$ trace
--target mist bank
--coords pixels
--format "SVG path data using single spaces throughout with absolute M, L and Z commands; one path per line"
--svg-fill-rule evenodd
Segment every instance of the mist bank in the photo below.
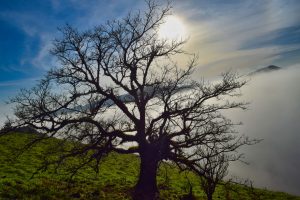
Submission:
M 249 166 L 242 163 L 232 163 L 230 167 L 230 175 L 234 175 L 243 178 L 248 178 L 254 182 L 254 186 L 273 190 L 284 191 L 293 194 L 300 195 L 300 175 L 299 171 L 300 167 L 300 152 L 298 148 L 300 140 L 300 125 L 299 121 L 300 117 L 300 64 L 274 71 L 263 73 L 259 73 L 249 77 L 250 81 L 243 87 L 241 91 L 243 95 L 239 100 L 250 102 L 249 109 L 245 111 L 231 111 L 227 113 L 232 120 L 243 122 L 243 125 L 236 128 L 240 133 L 254 138 L 263 139 L 263 141 L 256 145 L 242 148 Z M 12 115 L 12 105 L 1 104 L 0 107 L 1 112 L 0 119 L 1 125 L 5 120 L 5 115 Z
M 263 141 L 253 146 L 249 146 L 242 149 L 249 164 L 235 163 L 231 165 L 230 174 L 238 176 L 242 178 L 248 178 L 253 181 L 255 186 L 273 190 L 284 191 L 293 194 L 300 195 L 300 175 L 299 171 L 300 167 L 300 153 L 299 149 L 300 135 L 300 125 L 299 121 L 300 117 L 300 64 L 284 68 L 280 70 L 265 73 L 261 73 L 251 76 L 249 83 L 242 89 L 242 100 L 250 102 L 249 109 L 245 111 L 233 112 L 229 112 L 229 117 L 234 120 L 243 122 L 242 126 L 236 127 L 239 132 L 248 136 L 263 139 Z

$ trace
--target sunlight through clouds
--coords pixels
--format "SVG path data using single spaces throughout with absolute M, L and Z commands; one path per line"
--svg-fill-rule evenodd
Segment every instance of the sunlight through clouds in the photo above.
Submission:
M 165 20 L 165 21 L 159 29 L 158 33 L 159 37 L 160 37 L 164 39 L 175 40 L 179 40 L 187 38 L 187 29 L 184 24 L 180 18 L 174 15 L 170 16 L 168 16 Z
M 174 0 L 172 15 L 165 19 L 165 23 L 159 30 L 158 34 L 161 39 L 188 39 L 183 49 L 190 55 L 194 54 L 199 57 L 197 67 L 193 75 L 195 81 L 204 78 L 212 79 L 228 70 L 238 71 L 241 75 L 246 75 L 254 70 L 274 64 L 283 69 L 279 71 L 255 76 L 242 92 L 244 101 L 251 101 L 250 111 L 231 115 L 245 124 L 238 130 L 265 140 L 253 148 L 245 149 L 251 165 L 247 166 L 233 166 L 233 170 L 240 176 L 246 175 L 259 186 L 299 194 L 299 173 L 300 163 L 295 157 L 299 156 L 298 146 L 299 140 L 299 128 L 298 122 L 300 110 L 299 76 L 300 72 L 300 0 L 245 0 L 241 1 L 225 0 L 192 0 L 188 1 Z M 93 0 L 89 1 L 71 0 L 48 0 L 44 1 L 29 1 L 25 4 L 20 1 L 0 1 L 0 23 L 1 27 L 0 48 L 1 57 L 0 68 L 0 113 L 0 126 L 5 120 L 5 116 L 12 113 L 11 108 L 4 103 L 21 88 L 29 88 L 36 83 L 36 79 L 43 76 L 47 70 L 56 65 L 56 59 L 49 54 L 54 39 L 60 37 L 56 28 L 69 24 L 83 31 L 112 19 L 119 19 L 127 14 L 137 10 L 143 11 L 143 1 L 129 0 Z M 175 55 L 175 60 L 179 66 L 184 66 L 188 60 L 186 55 Z

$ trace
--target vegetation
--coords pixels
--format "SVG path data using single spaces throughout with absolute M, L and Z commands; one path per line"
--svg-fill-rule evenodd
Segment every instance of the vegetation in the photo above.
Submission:
M 11 133 L 11 134 L 0 137 L 0 199 L 131 199 L 132 190 L 137 180 L 139 169 L 139 157 L 134 155 L 122 155 L 115 153 L 111 153 L 103 159 L 103 163 L 100 166 L 101 173 L 97 175 L 91 168 L 86 167 L 79 171 L 71 181 L 65 176 L 63 168 L 55 173 L 53 168 L 50 167 L 47 171 L 32 176 L 42 162 L 42 158 L 49 145 L 54 144 L 60 140 L 51 138 L 50 141 L 36 144 L 28 151 L 23 152 L 15 161 L 16 150 L 24 145 L 30 140 L 36 136 L 36 134 L 17 133 Z M 199 177 L 190 172 L 180 172 L 177 167 L 162 162 L 159 169 L 157 179 L 161 199 L 179 199 L 189 193 L 190 183 L 193 187 L 193 193 L 196 199 L 205 199 L 206 195 L 201 189 Z M 218 185 L 213 199 L 270 199 L 275 200 L 290 199 L 296 200 L 300 198 L 281 192 L 275 192 L 259 189 L 253 189 L 237 185 Z
M 153 0 L 148 0 L 146 12 L 132 13 L 119 20 L 115 20 L 83 32 L 69 26 L 62 29 L 62 37 L 55 40 L 52 51 L 53 55 L 58 58 L 59 66 L 48 73 L 38 85 L 30 90 L 23 90 L 11 101 L 16 105 L 15 110 L 16 121 L 12 123 L 14 128 L 31 127 L 39 131 L 40 135 L 35 141 L 25 146 L 28 148 L 38 142 L 42 142 L 50 137 L 61 139 L 60 143 L 44 152 L 42 169 L 47 169 L 54 163 L 64 167 L 63 173 L 69 171 L 73 177 L 82 167 L 91 166 L 97 173 L 102 160 L 111 152 L 126 154 L 132 154 L 139 156 L 140 160 L 134 193 L 135 199 L 154 200 L 159 191 L 158 170 L 160 162 L 166 161 L 174 163 L 183 170 L 191 170 L 202 176 L 207 177 L 210 183 L 212 179 L 211 172 L 215 171 L 215 166 L 207 163 L 217 159 L 220 154 L 223 163 L 239 160 L 241 155 L 237 153 L 238 148 L 244 145 L 252 145 L 258 141 L 239 135 L 234 131 L 234 126 L 238 124 L 225 117 L 223 110 L 240 109 L 245 109 L 245 103 L 236 101 L 231 97 L 240 95 L 239 90 L 246 83 L 234 74 L 225 73 L 221 80 L 211 83 L 192 79 L 193 70 L 197 63 L 196 56 L 192 56 L 185 66 L 178 66 L 172 58 L 175 54 L 183 56 L 187 56 L 183 50 L 184 41 L 159 38 L 159 28 L 171 11 L 171 5 L 160 6 Z M 215 191 L 214 184 L 209 184 L 209 196 Z M 122 148 L 129 144 L 135 144 L 136 148 Z M 212 182 L 217 183 L 220 176 Z M 207 160 L 210 156 L 215 158 Z

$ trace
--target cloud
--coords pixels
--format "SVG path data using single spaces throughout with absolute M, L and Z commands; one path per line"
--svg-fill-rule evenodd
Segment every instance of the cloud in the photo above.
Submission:
M 37 80 L 37 78 L 30 78 L 28 79 L 22 79 L 15 81 L 0 81 L 0 87 L 5 87 L 16 86 L 20 86 L 26 84 L 24 83 L 32 82 Z
M 24 32 L 27 36 L 25 43 L 25 47 L 24 51 L 29 53 L 25 53 L 20 63 L 21 65 L 28 64 L 33 66 L 39 69 L 46 70 L 56 64 L 55 59 L 49 52 L 52 47 L 52 43 L 54 39 L 60 36 L 57 28 L 63 26 L 68 23 L 80 30 L 86 30 L 100 24 L 104 23 L 108 20 L 114 19 L 118 17 L 123 16 L 129 12 L 134 7 L 141 5 L 141 3 L 134 3 L 134 0 L 128 1 L 123 0 L 121 1 L 100 1 L 94 0 L 90 1 L 68 0 L 62 3 L 62 2 L 55 0 L 50 0 L 48 3 L 49 8 L 45 9 L 42 5 L 38 4 L 34 10 L 33 7 L 29 9 L 16 8 L 16 10 L 5 10 L 0 13 L 0 18 L 8 22 Z M 34 49 L 31 48 L 34 44 Z
M 0 103 L 0 108 L 1 112 L 0 119 L 0 128 L 2 128 L 2 127 L 7 120 L 7 116 L 11 117 L 11 113 L 13 113 L 13 109 L 12 106 L 2 103 Z
M 189 52 L 199 54 L 199 69 L 198 76 L 211 76 L 216 75 L 230 68 L 236 69 L 243 68 L 251 68 L 271 64 L 276 64 L 276 61 L 284 59 L 280 54 L 285 54 L 292 45 L 299 47 L 299 41 L 287 44 L 275 42 L 278 41 L 284 41 L 293 32 L 294 38 L 298 35 L 296 30 L 291 30 L 290 27 L 298 27 L 300 15 L 298 11 L 300 8 L 300 4 L 293 0 L 253 1 L 244 1 L 240 2 L 232 1 L 228 1 L 225 3 L 221 1 L 194 1 L 183 2 L 178 0 L 173 2 L 174 8 L 173 14 L 180 16 L 186 24 L 190 33 L 190 39 L 184 48 Z M 82 30 L 88 29 L 112 19 L 119 18 L 125 15 L 129 12 L 145 8 L 144 2 L 137 2 L 133 0 L 107 1 L 109 0 L 99 1 L 95 0 L 89 1 L 70 0 L 62 2 L 55 0 L 50 0 L 48 10 L 40 6 L 35 10 L 18 10 L 1 12 L 1 16 L 15 24 L 25 32 L 31 38 L 35 37 L 39 39 L 38 47 L 34 55 L 24 55 L 22 60 L 38 68 L 47 69 L 55 64 L 55 59 L 47 52 L 51 48 L 52 40 L 59 35 L 56 28 L 68 23 Z M 179 56 L 177 60 L 186 60 Z
M 283 56 L 282 54 L 285 52 L 289 52 L 300 49 L 300 44 L 293 45 L 288 45 L 276 46 L 276 45 L 252 49 L 238 50 L 230 52 L 220 56 L 213 61 L 199 65 L 194 75 L 195 78 L 201 76 L 207 76 L 211 77 L 222 72 L 230 70 L 238 71 L 241 74 L 245 74 L 253 71 L 258 68 L 267 66 L 276 63 L 275 60 L 280 60 Z M 280 67 L 285 67 L 284 65 Z
M 252 137 L 264 139 L 261 143 L 243 149 L 246 155 L 246 160 L 250 162 L 249 166 L 238 163 L 234 164 L 231 169 L 231 173 L 243 178 L 249 178 L 254 181 L 254 185 L 260 187 L 266 187 L 273 190 L 284 191 L 299 195 L 299 190 L 300 186 L 299 182 L 300 176 L 299 172 L 300 164 L 300 154 L 299 150 L 300 134 L 299 135 L 300 126 L 299 122 L 300 116 L 300 92 L 299 88 L 300 82 L 300 64 L 295 66 L 273 72 L 261 74 L 253 76 L 251 82 L 242 90 L 244 100 L 251 102 L 249 110 L 245 112 L 233 113 L 229 114 L 235 121 L 242 121 L 245 125 L 238 127 L 238 131 Z
M 33 66 L 44 69 L 45 70 L 49 70 L 49 69 L 54 67 L 57 63 L 57 59 L 50 54 L 50 50 L 53 48 L 52 44 L 53 38 L 49 35 L 41 35 L 40 38 L 40 48 L 38 52 L 34 57 L 30 59 L 30 62 Z
M 275 64 L 280 60 L 285 59 L 283 55 L 291 50 L 300 50 L 300 43 L 297 39 L 292 42 L 287 39 L 293 34 L 295 39 L 299 25 L 299 21 L 300 15 L 296 8 L 300 9 L 300 4 L 293 1 L 287 1 L 277 0 L 275 1 L 246 1 L 238 2 L 215 3 L 203 1 L 194 2 L 194 4 L 185 3 L 182 9 L 179 5 L 176 9 L 176 12 L 185 17 L 189 28 L 190 35 L 190 39 L 186 45 L 186 49 L 190 52 L 199 53 L 199 70 L 198 74 L 202 76 L 213 76 L 230 68 L 235 69 L 256 68 L 264 65 Z
M 50 68 L 53 62 L 49 52 L 50 47 L 52 42 L 54 38 L 57 33 L 56 29 L 57 23 L 56 21 L 52 21 L 46 18 L 44 13 L 40 12 L 36 12 L 20 11 L 21 12 L 13 11 L 7 11 L 1 13 L 1 17 L 4 18 L 12 24 L 18 29 L 22 30 L 27 36 L 23 42 L 23 52 L 21 57 L 19 61 L 19 65 L 15 66 L 16 70 L 25 71 L 29 69 L 34 70 L 34 68 L 38 69 L 42 71 Z

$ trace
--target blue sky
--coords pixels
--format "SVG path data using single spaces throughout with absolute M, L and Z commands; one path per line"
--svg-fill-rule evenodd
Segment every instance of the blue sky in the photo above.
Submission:
M 213 77 L 227 70 L 233 69 L 243 74 L 273 64 L 287 69 L 275 73 L 262 75 L 253 78 L 252 82 L 244 89 L 245 101 L 253 102 L 250 111 L 236 116 L 237 120 L 245 119 L 242 131 L 248 135 L 263 138 L 266 142 L 254 147 L 255 152 L 249 148 L 247 152 L 253 164 L 246 168 L 240 167 L 236 171 L 241 171 L 241 177 L 247 176 L 260 186 L 299 194 L 299 173 L 300 161 L 294 158 L 299 157 L 299 125 L 297 121 L 300 116 L 300 95 L 299 91 L 300 77 L 300 0 L 292 0 L 173 0 L 173 14 L 183 21 L 189 39 L 185 46 L 187 52 L 199 54 L 199 63 L 193 78 L 208 77 Z M 60 36 L 57 28 L 69 24 L 81 30 L 85 30 L 111 19 L 120 18 L 128 13 L 145 8 L 142 0 L 12 0 L 0 0 L 0 125 L 5 119 L 5 114 L 11 114 L 11 106 L 7 106 L 4 102 L 17 93 L 20 88 L 30 88 L 52 67 L 57 65 L 56 59 L 49 54 L 53 39 Z M 185 61 L 185 57 L 175 57 L 179 64 Z
M 109 19 L 124 16 L 128 11 L 133 2 L 127 5 L 125 1 L 118 3 L 114 1 L 57 1 L 53 0 L 45 1 L 34 0 L 30 1 L 14 0 L 10 1 L 0 1 L 0 24 L 1 28 L 0 35 L 0 86 L 1 100 L 13 95 L 22 87 L 30 87 L 52 67 L 56 65 L 55 58 L 51 56 L 49 52 L 53 40 L 59 36 L 58 28 L 67 24 L 67 23 L 80 29 L 84 30 L 104 22 Z
M 243 1 L 232 0 L 226 1 L 217 0 L 211 1 L 205 0 L 177 1 L 172 2 L 174 6 L 173 14 L 179 16 L 184 22 L 188 31 L 189 40 L 186 45 L 188 52 L 199 54 L 200 62 L 195 76 L 208 75 L 213 76 L 229 69 L 239 69 L 249 71 L 270 64 L 276 64 L 284 66 L 299 62 L 300 48 L 300 13 L 300 2 L 296 0 L 277 0 L 263 1 L 259 0 Z M 1 58 L 0 65 L 0 87 L 1 99 L 5 99 L 9 96 L 14 95 L 20 87 L 30 87 L 50 68 L 56 65 L 55 59 L 49 53 L 53 39 L 59 36 L 58 27 L 62 27 L 67 23 L 80 29 L 85 30 L 108 20 L 122 17 L 127 13 L 139 9 L 143 10 L 143 1 L 131 0 L 93 0 L 89 1 L 71 0 L 60 1 L 56 0 L 47 0 L 43 1 L 35 0 L 28 1 L 22 0 L 12 0 L 0 2 L 0 54 Z

